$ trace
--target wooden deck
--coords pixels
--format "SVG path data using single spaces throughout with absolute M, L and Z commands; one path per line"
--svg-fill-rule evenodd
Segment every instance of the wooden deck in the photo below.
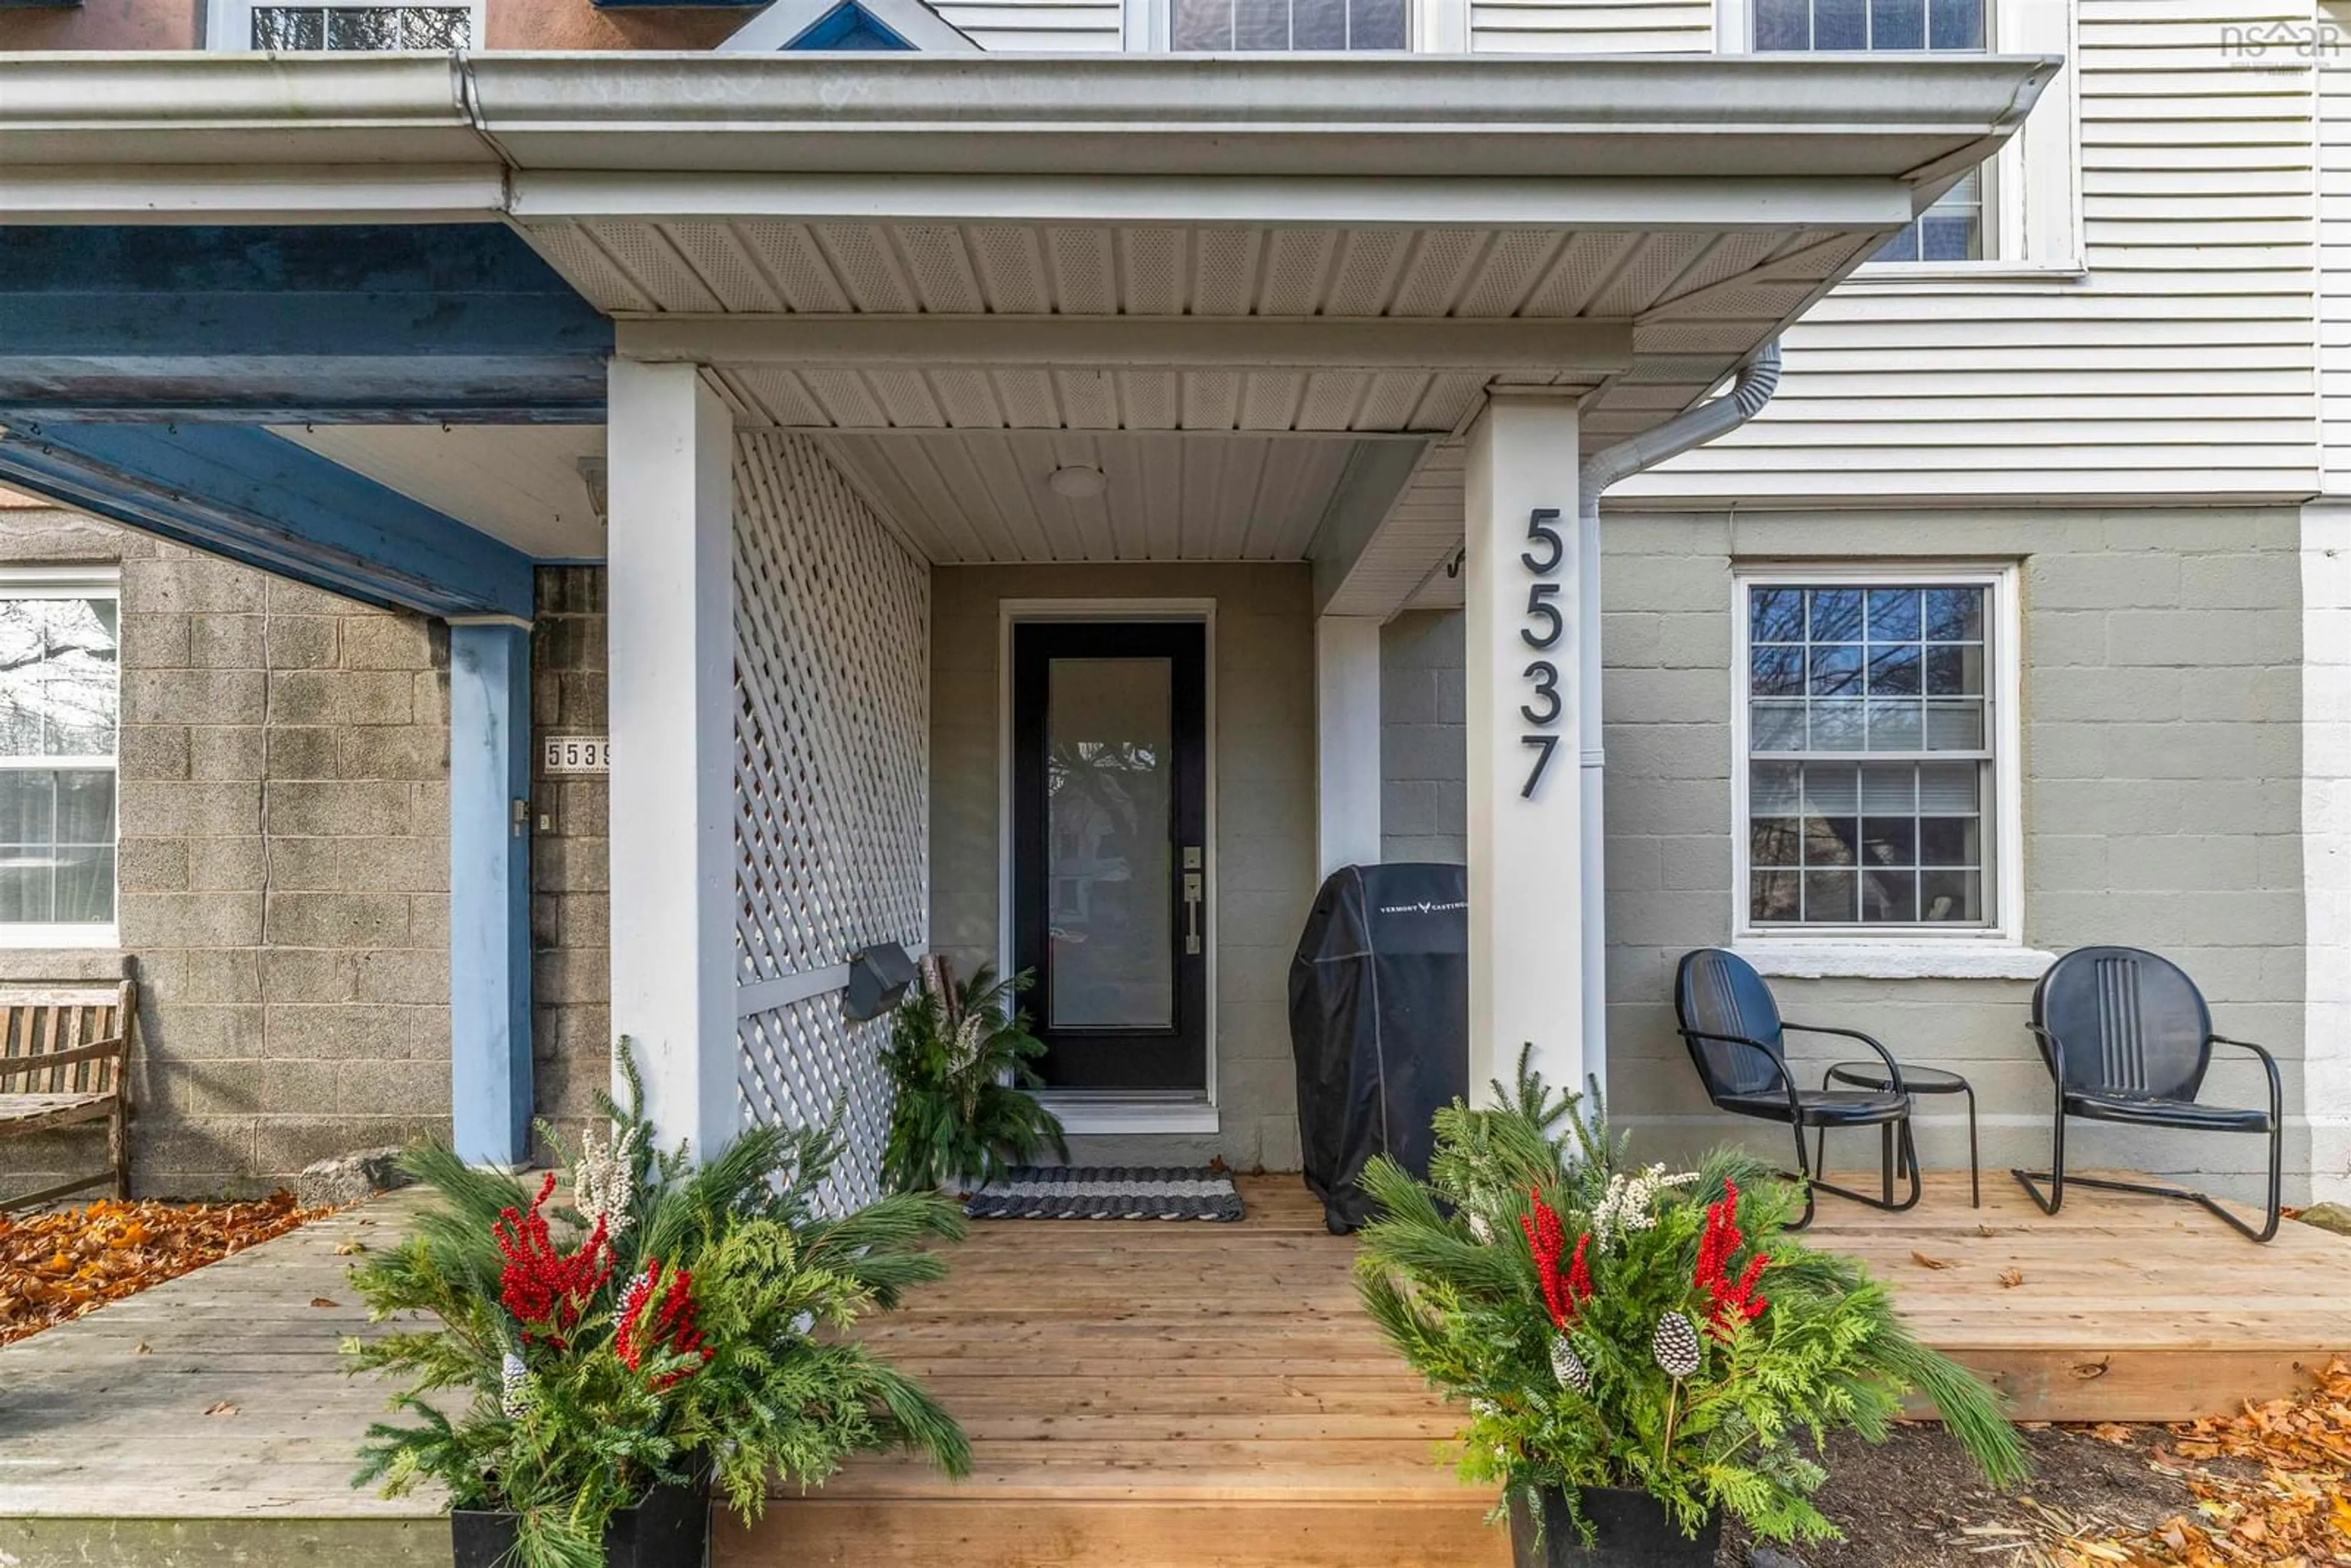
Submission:
M 1351 1243 L 1329 1237 L 1294 1176 L 1245 1181 L 1251 1216 L 1239 1225 L 985 1222 L 956 1254 L 954 1276 L 871 1331 L 875 1343 L 931 1384 L 974 1435 L 977 1473 L 958 1484 L 900 1460 L 860 1463 L 815 1497 L 782 1496 L 752 1532 L 719 1521 L 713 1560 L 723 1568 L 788 1563 L 1025 1568 L 1499 1567 L 1508 1557 L 1500 1534 L 1479 1528 L 1488 1500 L 1460 1487 L 1436 1455 L 1452 1419 L 1375 1338 L 1351 1293 Z M 333 1561 L 340 1568 L 446 1568 L 448 1534 L 431 1496 L 392 1503 L 347 1487 L 352 1451 L 383 1390 L 342 1375 L 334 1345 L 363 1322 L 336 1249 L 394 1235 L 412 1199 L 402 1195 L 321 1222 L 0 1351 L 0 1563 L 108 1568 Z M 1962 1181 L 1936 1177 L 1919 1211 L 1891 1218 L 1824 1198 L 1817 1240 L 1869 1258 L 1925 1336 L 2001 1381 L 2027 1419 L 2181 1418 L 2291 1389 L 2304 1366 L 2351 1348 L 2351 1243 L 2295 1225 L 2259 1249 L 2182 1206 L 2080 1191 L 2056 1220 L 2033 1212 L 2002 1173 L 1971 1212 Z
M 986 1568 L 1329 1568 L 1364 1564 L 1497 1567 L 1509 1560 L 1502 1535 L 1479 1528 L 1490 1499 L 1462 1488 L 1437 1451 L 1453 1419 L 1379 1341 L 1356 1308 L 1349 1277 L 1352 1244 L 1331 1237 L 1294 1176 L 1244 1181 L 1250 1217 L 1239 1225 L 983 1222 L 956 1254 L 954 1276 L 871 1331 L 872 1342 L 929 1381 L 974 1436 L 975 1474 L 955 1484 L 905 1460 L 860 1463 L 814 1496 L 780 1498 L 752 1533 L 719 1532 L 715 1564 L 947 1563 Z M 2294 1389 L 2304 1366 L 2351 1346 L 2351 1243 L 2293 1224 L 2258 1249 L 2185 1206 L 2075 1190 L 2060 1218 L 2041 1217 L 2003 1172 L 1985 1181 L 1985 1208 L 1970 1209 L 1964 1177 L 1937 1176 L 1918 1210 L 1891 1217 L 1824 1197 L 1815 1239 L 1868 1259 L 1924 1337 L 1995 1379 L 2025 1419 L 2180 1419 Z
M 340 1338 L 367 1330 L 364 1310 L 348 1286 L 346 1246 L 379 1247 L 396 1235 L 413 1197 L 403 1193 L 325 1218 L 0 1350 L 0 1563 L 32 1568 L 153 1568 L 157 1565 L 330 1563 L 341 1568 L 448 1568 L 449 1530 L 434 1495 L 392 1502 L 349 1487 L 359 1437 L 384 1411 L 384 1387 L 341 1372 Z

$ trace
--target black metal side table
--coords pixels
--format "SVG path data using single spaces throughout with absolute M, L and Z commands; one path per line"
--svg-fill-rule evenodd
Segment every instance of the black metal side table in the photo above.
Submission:
M 1905 1064 L 1901 1068 L 1904 1089 L 1913 1094 L 1962 1094 L 1966 1097 L 1970 1161 L 1971 1207 L 1980 1208 L 1980 1181 L 1976 1102 L 1971 1084 L 1960 1074 L 1946 1070 Z M 1838 1062 L 1828 1069 L 1823 1080 L 1823 1090 L 1839 1085 L 1889 1093 L 1895 1085 L 1882 1061 Z M 1824 1174 L 1825 1126 L 1817 1134 L 1814 1174 Z

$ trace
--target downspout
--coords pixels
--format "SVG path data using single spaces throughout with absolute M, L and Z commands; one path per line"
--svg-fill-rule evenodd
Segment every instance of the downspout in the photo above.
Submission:
M 1604 1088 L 1607 1080 L 1606 1004 L 1604 750 L 1601 690 L 1603 682 L 1600 504 L 1602 494 L 1618 482 L 1735 430 L 1754 417 L 1775 392 L 1782 367 L 1777 339 L 1768 341 L 1740 371 L 1729 392 L 1685 411 L 1649 431 L 1595 453 L 1582 465 L 1579 479 L 1579 737 L 1583 774 L 1580 826 L 1582 852 L 1581 929 L 1583 950 L 1581 1014 L 1583 1065 L 1589 1079 Z

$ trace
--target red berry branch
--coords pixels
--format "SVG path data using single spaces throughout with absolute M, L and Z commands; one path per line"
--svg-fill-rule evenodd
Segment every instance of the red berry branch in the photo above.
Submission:
M 613 1267 L 604 1222 L 600 1218 L 580 1248 L 566 1255 L 554 1245 L 542 1209 L 556 1186 L 556 1175 L 549 1172 L 526 1214 L 507 1206 L 491 1229 L 503 1260 L 500 1301 L 522 1327 L 526 1343 L 535 1337 L 560 1350 L 596 1291 L 608 1281 Z
M 1769 1302 L 1753 1292 L 1768 1259 L 1761 1250 L 1752 1255 L 1735 1280 L 1729 1272 L 1733 1259 L 1745 1239 L 1735 1220 L 1739 1193 L 1735 1183 L 1726 1181 L 1724 1197 L 1708 1207 L 1697 1262 L 1695 1283 L 1708 1298 L 1708 1328 L 1719 1338 L 1729 1339 L 1734 1322 L 1753 1321 L 1766 1310 Z
M 1591 1239 L 1588 1230 L 1579 1237 L 1567 1270 L 1563 1274 L 1559 1264 L 1566 1248 L 1563 1229 L 1559 1216 L 1536 1191 L 1531 1191 L 1532 1214 L 1520 1216 L 1520 1224 L 1534 1257 L 1545 1304 L 1557 1329 L 1565 1330 L 1582 1303 L 1596 1293 L 1585 1258 Z
M 681 1267 L 674 1271 L 666 1291 L 654 1300 L 663 1265 L 658 1259 L 649 1259 L 645 1272 L 634 1278 L 625 1296 L 614 1342 L 617 1355 L 631 1371 L 638 1371 L 648 1351 L 695 1358 L 691 1364 L 654 1377 L 651 1386 L 656 1391 L 664 1390 L 695 1372 L 714 1357 L 696 1325 L 690 1271 Z M 650 1307 L 652 1321 L 649 1328 L 644 1320 Z

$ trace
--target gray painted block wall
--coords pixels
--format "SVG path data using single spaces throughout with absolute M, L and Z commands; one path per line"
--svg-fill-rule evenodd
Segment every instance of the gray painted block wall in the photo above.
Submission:
M 1466 754 L 1464 745 L 1464 617 L 1458 612 L 1423 611 L 1401 613 L 1381 629 L 1382 857 L 1388 862 L 1466 862 Z
M 2290 1120 L 2302 1103 L 2304 964 L 2297 519 L 2291 508 L 1944 513 L 1609 514 L 1604 584 L 1609 832 L 1611 1083 L 1613 1105 L 1662 1156 L 1737 1134 L 1780 1157 L 1779 1137 L 1711 1113 L 1673 1029 L 1668 987 L 1679 953 L 1730 936 L 1730 733 L 1733 561 L 2022 560 L 2026 942 L 2052 952 L 2104 941 L 2154 947 L 2184 964 L 2211 998 L 2220 1030 L 2268 1044 L 2281 1059 Z M 1982 1097 L 1985 1165 L 1993 1174 L 2046 1155 L 2049 1083 L 2025 1033 L 2029 982 L 1837 979 L 1775 982 L 1788 1014 L 1876 1032 L 1899 1056 L 1966 1072 Z M 1459 729 L 1430 716 L 1427 680 L 1458 682 L 1460 616 L 1403 615 L 1384 633 L 1384 798 L 1391 857 L 1451 845 L 1459 811 Z M 2221 1189 L 2251 1196 L 2263 1148 L 2254 1137 L 2146 1139 L 2076 1124 L 2076 1163 L 2211 1173 Z M 1922 1106 L 1922 1151 L 1931 1165 L 1964 1165 L 1964 1133 L 1956 1101 Z M 2207 1094 L 2250 1105 L 2264 1103 L 2257 1072 L 2225 1060 L 2215 1067 Z M 2308 1134 L 2289 1130 L 2286 1164 L 2307 1186 Z M 1851 1170 L 1874 1157 L 1857 1142 L 1830 1157 Z M 1832 1054 L 1799 1051 L 1811 1074 Z
M 998 958 L 999 875 L 999 601 L 1031 598 L 1170 598 L 1215 600 L 1217 1025 L 1221 1130 L 1214 1135 L 1072 1138 L 1072 1156 L 1082 1163 L 1196 1164 L 1218 1155 L 1238 1169 L 1297 1170 L 1300 1161 L 1286 1001 L 1288 964 L 1314 894 L 1314 705 L 1311 582 L 1305 565 L 1141 565 L 939 567 L 933 570 L 932 841 L 931 943 L 966 974 Z

